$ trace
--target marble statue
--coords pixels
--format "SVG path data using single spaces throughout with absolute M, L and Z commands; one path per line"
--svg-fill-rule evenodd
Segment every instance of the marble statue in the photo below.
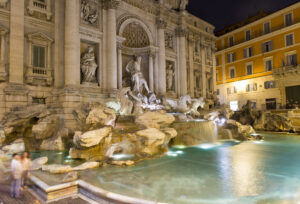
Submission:
M 173 81 L 175 74 L 173 69 L 173 65 L 170 63 L 168 66 L 167 70 L 166 71 L 167 86 L 167 90 L 172 90 L 173 88 Z
M 190 110 L 189 108 L 189 104 L 191 104 L 192 100 L 190 96 L 188 95 L 183 95 L 185 96 L 181 96 L 178 101 L 171 99 L 166 99 L 166 102 L 171 106 L 174 111 L 181 113 L 185 113 L 189 111 Z
M 88 4 L 86 0 L 83 0 L 81 6 L 81 19 L 91 24 L 94 24 L 97 20 L 98 16 L 98 12 L 96 8 L 92 8 L 91 5 Z
M 81 58 L 81 63 L 80 61 L 81 66 L 82 78 L 82 82 L 92 83 L 96 83 L 97 82 L 95 73 L 98 66 L 96 63 L 95 58 L 94 48 L 90 46 L 89 46 L 83 54 Z
M 142 58 L 140 56 L 131 61 L 127 64 L 126 69 L 127 72 L 131 73 L 131 79 L 134 85 L 132 91 L 136 94 L 143 94 L 143 90 L 145 89 L 149 95 L 150 91 L 150 90 L 146 81 L 141 71 L 141 62 Z
M 200 112 L 199 114 L 198 109 L 199 107 L 204 108 L 205 104 L 205 101 L 203 97 L 198 98 L 200 99 L 192 99 L 192 104 L 190 109 L 188 113 L 192 116 L 194 117 L 198 117 L 200 116 Z
M 121 105 L 119 112 L 120 112 L 120 115 L 131 115 L 133 107 L 133 102 L 129 99 L 130 87 L 125 87 L 127 88 L 122 88 L 117 94 L 117 98 L 119 101 Z
M 166 33 L 165 38 L 165 44 L 167 48 L 173 49 L 174 47 L 173 39 L 173 35 L 170 33 Z

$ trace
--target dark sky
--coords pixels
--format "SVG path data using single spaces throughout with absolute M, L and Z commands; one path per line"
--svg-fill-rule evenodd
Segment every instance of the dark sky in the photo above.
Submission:
M 250 16 L 256 14 L 261 9 L 267 12 L 273 12 L 279 10 L 295 3 L 300 2 L 300 0 L 189 0 L 189 4 L 187 10 L 191 13 L 216 26 L 216 31 L 217 31 L 223 28 L 227 25 L 235 24 L 246 19 L 248 15 Z

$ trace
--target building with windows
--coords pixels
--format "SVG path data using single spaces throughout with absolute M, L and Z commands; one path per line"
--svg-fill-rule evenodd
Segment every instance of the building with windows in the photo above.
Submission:
M 217 66 L 216 70 L 217 78 L 217 87 L 221 103 L 229 104 L 233 109 L 237 109 L 246 104 L 247 100 L 251 100 L 256 108 L 261 109 L 272 109 L 281 107 L 285 107 L 287 103 L 300 103 L 300 67 L 297 62 L 300 62 L 300 2 L 268 15 L 262 12 L 242 23 L 228 27 L 222 31 L 218 32 L 216 60 Z
M 159 96 L 166 96 L 176 98 L 186 94 L 196 97 L 204 96 L 216 90 L 215 77 L 215 43 L 214 26 L 192 15 L 185 10 L 189 0 L 149 0 L 145 1 L 137 0 L 0 0 L 0 118 L 14 106 L 23 106 L 40 103 L 45 104 L 55 104 L 63 108 L 66 123 L 73 121 L 72 110 L 82 104 L 90 102 L 98 102 L 115 97 L 117 90 L 130 85 L 131 77 L 126 67 L 135 57 L 141 57 L 140 68 L 144 78 L 148 85 L 151 92 L 155 92 Z

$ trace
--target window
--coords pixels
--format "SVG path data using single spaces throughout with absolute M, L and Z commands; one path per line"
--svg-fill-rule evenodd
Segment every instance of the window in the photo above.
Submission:
M 290 14 L 286 14 L 285 17 L 285 25 L 288 26 L 289 26 L 293 24 L 292 13 L 288 13 Z
M 276 109 L 276 98 L 268 98 L 270 99 L 266 99 L 266 109 L 269 110 Z
M 271 32 L 270 26 L 270 22 L 266 22 L 265 24 L 264 22 L 264 34 L 267 34 Z
M 294 35 L 293 34 L 289 34 L 285 36 L 286 40 L 286 46 L 290 46 L 294 44 Z
M 267 89 L 276 88 L 276 85 L 275 81 L 266 81 L 264 84 L 264 88 Z
M 231 88 L 227 88 L 227 93 L 228 95 L 232 94 L 237 93 L 237 91 L 235 87 L 229 87 Z
M 239 108 L 238 101 L 230 101 L 230 109 L 233 111 L 238 111 Z
M 273 64 L 272 59 L 267 59 L 269 60 L 265 60 L 265 71 L 268 72 L 268 71 L 272 71 Z
M 235 61 L 236 59 L 236 55 L 233 51 L 233 53 L 228 53 L 227 56 L 227 62 L 230 63 Z
M 249 48 L 245 48 L 244 51 L 244 58 L 247 58 L 253 56 L 253 47 L 247 47 Z
M 235 78 L 235 68 L 231 68 L 230 71 L 230 77 L 231 79 Z
M 269 52 L 273 50 L 273 41 L 269 41 L 262 44 L 262 52 L 264 53 Z
M 220 81 L 218 79 L 218 69 L 216 72 L 216 81 Z
M 216 58 L 216 66 L 219 66 L 219 60 L 220 59 Z
M 45 47 L 41 46 L 33 45 L 33 65 L 34 67 L 45 68 Z
M 44 98 L 32 97 L 32 103 L 35 104 L 46 104 L 46 99 Z
M 231 37 L 229 37 L 229 45 L 230 47 L 234 45 L 234 40 L 233 36 Z
M 287 66 L 297 66 L 298 65 L 297 58 L 297 54 L 290 54 L 292 55 L 287 55 Z
M 220 96 L 220 90 L 218 89 L 216 91 L 218 96 L 219 94 Z
M 251 31 L 249 30 L 247 30 L 245 34 L 246 36 L 246 41 L 252 40 L 251 39 Z
M 251 84 L 247 84 L 246 88 L 246 92 L 258 91 L 257 90 L 257 83 L 253 83 Z
M 252 75 L 253 73 L 253 68 L 252 64 L 247 64 L 246 67 L 246 74 L 248 75 Z

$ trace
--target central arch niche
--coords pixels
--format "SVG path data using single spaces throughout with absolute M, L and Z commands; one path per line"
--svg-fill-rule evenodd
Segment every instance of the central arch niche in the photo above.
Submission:
M 153 80 L 150 80 L 150 78 L 153 79 L 153 59 L 150 63 L 149 56 L 150 50 L 153 43 L 153 38 L 149 28 L 144 22 L 137 18 L 130 16 L 128 16 L 121 19 L 120 22 L 118 32 L 119 36 L 123 38 L 121 55 L 122 61 L 122 75 L 122 87 L 132 86 L 131 82 L 131 78 L 130 74 L 126 70 L 126 65 L 136 56 L 142 56 L 141 66 L 141 70 L 150 88 L 153 87 Z M 152 61 L 152 71 L 149 71 L 150 64 Z M 151 86 L 150 84 L 151 81 Z
M 126 40 L 123 43 L 123 45 L 129 48 L 141 48 L 150 46 L 150 42 L 148 36 L 146 32 L 138 23 L 134 22 L 133 22 L 129 24 L 125 27 L 125 28 L 122 35 Z

